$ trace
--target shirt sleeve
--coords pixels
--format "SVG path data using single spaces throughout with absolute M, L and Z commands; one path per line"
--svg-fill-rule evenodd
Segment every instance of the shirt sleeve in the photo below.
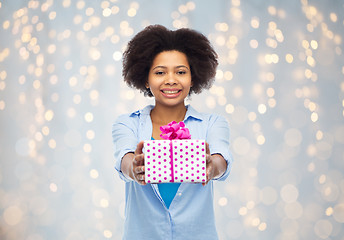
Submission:
M 223 157 L 227 163 L 227 168 L 224 174 L 218 178 L 214 179 L 217 180 L 221 180 L 221 181 L 225 180 L 228 176 L 230 172 L 233 160 L 231 152 L 229 147 L 230 145 L 229 141 L 230 137 L 230 131 L 228 123 L 224 117 L 216 115 L 211 115 L 211 116 L 208 127 L 207 136 L 207 142 L 209 143 L 210 153 L 213 154 L 219 154 L 223 156 Z
M 136 147 L 138 143 L 137 130 L 137 126 L 135 123 L 135 119 L 127 115 L 122 115 L 116 120 L 112 126 L 112 136 L 114 147 L 114 156 L 116 161 L 115 164 L 115 168 L 118 172 L 121 179 L 127 182 L 132 181 L 132 180 L 128 178 L 122 173 L 121 168 L 121 163 L 123 156 L 127 153 L 131 152 L 135 152 Z

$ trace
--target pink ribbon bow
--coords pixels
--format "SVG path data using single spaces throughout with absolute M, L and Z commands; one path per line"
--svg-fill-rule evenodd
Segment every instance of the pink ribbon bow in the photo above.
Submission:
M 187 127 L 186 129 L 184 122 L 182 122 L 176 123 L 174 120 L 167 125 L 159 127 L 162 133 L 161 135 L 160 133 L 160 137 L 167 140 L 180 139 L 191 139 L 191 136 L 189 131 Z

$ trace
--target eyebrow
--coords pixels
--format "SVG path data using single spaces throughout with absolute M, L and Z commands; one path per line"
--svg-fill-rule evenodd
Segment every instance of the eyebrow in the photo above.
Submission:
M 179 65 L 174 68 L 180 68 L 184 67 L 188 69 L 189 71 L 189 68 L 187 66 L 183 65 Z M 159 66 L 161 65 L 155 67 L 151 70 L 153 70 L 157 68 L 165 68 L 165 69 L 168 67 L 164 66 Z

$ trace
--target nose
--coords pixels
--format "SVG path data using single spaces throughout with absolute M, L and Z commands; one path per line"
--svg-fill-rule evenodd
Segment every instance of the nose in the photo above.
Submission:
M 166 73 L 165 84 L 172 85 L 177 84 L 177 80 L 175 74 L 172 72 L 171 72 L 167 74 Z

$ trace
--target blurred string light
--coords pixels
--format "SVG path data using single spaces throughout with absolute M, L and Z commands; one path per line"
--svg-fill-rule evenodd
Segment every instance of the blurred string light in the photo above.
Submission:
M 231 126 L 231 147 L 235 160 L 229 182 L 216 184 L 215 207 L 220 239 L 336 239 L 343 235 L 344 211 L 343 193 L 344 95 L 344 64 L 342 56 L 344 19 L 341 14 L 344 5 L 333 3 L 334 8 L 317 1 L 300 0 L 300 4 L 265 2 L 259 6 L 239 0 L 212 3 L 189 1 L 160 5 L 169 28 L 193 27 L 208 35 L 219 55 L 219 64 L 214 85 L 209 91 L 199 96 L 192 96 L 189 100 L 196 108 L 209 112 L 215 111 L 227 117 Z M 2 38 L 0 45 L 0 113 L 2 122 L 0 151 L 1 155 L 0 186 L 1 203 L 0 238 L 37 240 L 53 238 L 70 239 L 119 239 L 122 232 L 125 205 L 123 183 L 114 176 L 110 130 L 112 121 L 121 113 L 132 111 L 152 102 L 123 84 L 121 73 L 122 54 L 128 40 L 143 27 L 158 20 L 150 12 L 150 2 L 107 0 L 97 2 L 82 0 L 43 1 L 31 0 L 26 2 L 0 2 L 0 31 Z M 218 17 L 205 22 L 205 14 Z

